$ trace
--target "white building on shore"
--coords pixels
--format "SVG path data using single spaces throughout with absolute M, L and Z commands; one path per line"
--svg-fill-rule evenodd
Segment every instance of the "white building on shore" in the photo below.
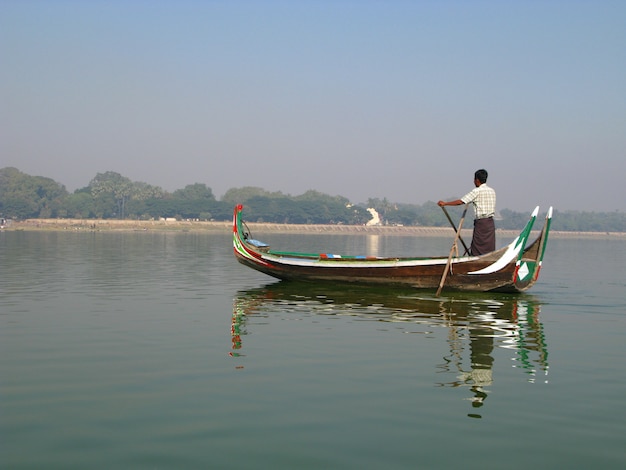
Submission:
M 366 225 L 369 226 L 374 226 L 381 225 L 381 221 L 378 212 L 373 208 L 367 208 L 367 211 L 371 214 L 372 218 L 372 219 L 367 222 Z

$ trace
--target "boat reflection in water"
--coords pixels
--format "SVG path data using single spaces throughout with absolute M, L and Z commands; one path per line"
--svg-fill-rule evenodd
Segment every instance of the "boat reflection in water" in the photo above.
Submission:
M 477 293 L 448 293 L 446 297 L 436 297 L 429 292 L 353 286 L 348 289 L 330 284 L 317 284 L 294 282 L 278 282 L 258 288 L 240 291 L 234 299 L 232 323 L 232 356 L 241 356 L 242 338 L 246 333 L 246 321 L 254 315 L 269 318 L 272 314 L 291 313 L 348 316 L 368 320 L 401 324 L 405 332 L 429 334 L 435 328 L 447 328 L 446 340 L 450 351 L 436 367 L 437 372 L 454 379 L 435 383 L 441 387 L 468 387 L 472 394 L 469 399 L 475 409 L 481 407 L 488 394 L 487 388 L 493 381 L 494 347 L 512 351 L 513 366 L 522 370 L 529 382 L 546 381 L 548 373 L 547 348 L 542 324 L 539 319 L 540 305 L 532 296 Z M 476 414 L 469 414 L 470 417 L 481 417 Z

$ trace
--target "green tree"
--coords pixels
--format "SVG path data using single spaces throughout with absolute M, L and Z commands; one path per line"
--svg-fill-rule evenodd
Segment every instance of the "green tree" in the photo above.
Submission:
M 98 173 L 91 181 L 88 186 L 94 199 L 95 211 L 96 216 L 105 218 L 110 217 L 116 217 L 124 220 L 128 214 L 127 207 L 131 199 L 135 201 L 144 201 L 150 199 L 158 199 L 165 196 L 165 191 L 159 187 L 150 185 L 143 182 L 134 182 L 118 173 L 111 171 L 103 173 Z
M 176 199 L 193 200 L 215 200 L 214 196 L 211 189 L 204 184 L 198 183 L 188 185 L 181 189 L 177 190 L 173 192 L 172 197 Z
M 131 198 L 134 200 L 146 200 L 151 198 L 158 199 L 165 197 L 167 193 L 160 187 L 151 185 L 144 182 L 133 182 L 131 190 Z
M 92 194 L 98 206 L 98 211 L 102 217 L 109 217 L 113 216 L 123 219 L 125 215 L 125 206 L 132 193 L 132 181 L 118 173 L 111 171 L 103 173 L 99 173 L 90 181 L 89 185 Z M 116 206 L 110 207 L 111 201 Z
M 279 198 L 288 197 L 280 192 L 270 192 L 258 187 L 246 186 L 248 187 L 234 188 L 229 188 L 223 196 L 221 200 L 232 205 L 239 204 L 243 204 L 256 197 Z
M 64 203 L 64 198 L 69 194 L 64 186 L 50 178 L 38 176 L 32 176 L 24 173 L 13 167 L 8 167 L 0 170 L 0 211 L 4 217 L 19 218 L 27 218 L 38 217 L 45 218 L 57 216 Z
M 65 199 L 64 208 L 64 213 L 60 216 L 74 218 L 90 218 L 95 216 L 94 210 L 94 199 L 90 192 L 76 191 L 72 194 L 68 195 Z

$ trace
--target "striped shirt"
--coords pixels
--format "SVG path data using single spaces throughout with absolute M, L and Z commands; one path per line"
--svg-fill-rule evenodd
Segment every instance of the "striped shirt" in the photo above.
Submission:
M 479 219 L 491 217 L 495 216 L 496 196 L 495 190 L 483 183 L 462 197 L 461 200 L 466 204 L 472 203 L 474 206 L 475 219 Z

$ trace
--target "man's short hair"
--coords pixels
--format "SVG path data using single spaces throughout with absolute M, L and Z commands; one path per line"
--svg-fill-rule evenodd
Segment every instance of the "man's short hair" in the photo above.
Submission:
M 475 172 L 475 178 L 482 184 L 486 183 L 488 176 L 488 172 L 484 169 L 480 169 Z

